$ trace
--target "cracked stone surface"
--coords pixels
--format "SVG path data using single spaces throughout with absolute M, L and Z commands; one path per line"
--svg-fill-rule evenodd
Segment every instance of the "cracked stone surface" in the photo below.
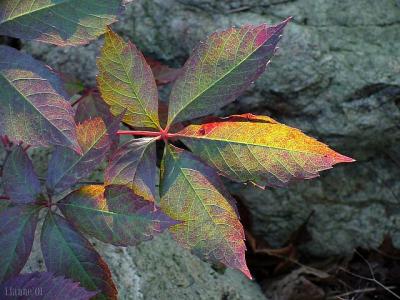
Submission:
M 251 212 L 253 231 L 274 246 L 281 246 L 289 236 L 313 212 L 307 226 L 312 238 L 302 249 L 316 255 L 348 254 L 356 246 L 375 247 L 381 243 L 385 234 L 390 234 L 400 248 L 400 146 L 400 57 L 398 53 L 400 46 L 400 2 L 393 0 L 345 0 L 341 1 L 319 0 L 248 0 L 226 1 L 202 0 L 135 0 L 114 28 L 126 38 L 132 39 L 144 53 L 177 68 L 184 62 L 195 45 L 212 31 L 248 23 L 275 23 L 291 15 L 295 17 L 286 30 L 278 52 L 264 75 L 237 101 L 216 113 L 220 115 L 249 112 L 269 115 L 284 123 L 296 127 L 330 145 L 336 150 L 356 159 L 356 163 L 339 166 L 322 174 L 321 178 L 292 185 L 287 189 L 268 189 L 263 191 L 230 183 L 230 190 L 241 197 Z M 62 72 L 72 73 L 89 85 L 95 85 L 95 57 L 99 54 L 100 40 L 83 47 L 61 49 L 35 43 L 25 43 L 23 48 Z

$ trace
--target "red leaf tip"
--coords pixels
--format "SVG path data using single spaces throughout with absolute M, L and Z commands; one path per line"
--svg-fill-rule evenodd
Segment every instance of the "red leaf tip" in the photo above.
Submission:
M 335 163 L 333 164 L 344 163 L 351 163 L 356 161 L 356 160 L 350 157 L 348 157 L 344 155 L 337 153 L 336 153 L 335 157 L 334 155 Z
M 244 265 L 240 270 L 245 276 L 251 280 L 253 280 L 253 278 L 247 266 L 248 265 Z

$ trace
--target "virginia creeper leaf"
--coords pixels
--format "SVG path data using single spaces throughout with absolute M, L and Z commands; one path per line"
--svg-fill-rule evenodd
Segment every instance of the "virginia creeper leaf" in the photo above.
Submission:
M 132 190 L 124 186 L 112 185 L 105 187 L 94 184 L 93 186 L 85 186 L 70 194 L 64 199 L 57 204 L 68 220 L 79 230 L 104 242 L 120 246 L 136 245 L 142 241 L 146 241 L 171 226 L 178 223 L 171 219 L 158 209 L 155 209 L 154 203 L 147 201 L 140 197 L 134 194 Z
M 170 228 L 174 237 L 180 244 L 189 249 L 195 254 L 213 262 L 221 262 L 227 266 L 241 271 L 251 279 L 250 273 L 246 265 L 245 258 L 244 230 L 233 207 L 230 203 L 230 195 L 225 189 L 216 172 L 210 167 L 206 165 L 189 152 L 172 146 L 167 146 L 162 166 L 161 197 L 161 209 L 172 218 L 183 222 Z
M 41 192 L 41 186 L 38 178 L 33 168 L 32 162 L 21 146 L 17 146 L 8 157 L 4 165 L 3 172 L 3 183 L 5 192 L 14 203 L 30 203 L 35 202 L 36 198 Z
M 97 78 L 98 86 L 102 96 L 106 103 L 110 105 L 111 111 L 114 115 L 119 115 L 122 111 L 127 109 L 123 120 L 131 126 L 140 127 L 159 128 L 158 111 L 158 93 L 155 81 L 150 67 L 146 62 L 140 51 L 130 42 L 127 43 L 113 31 L 109 30 L 105 36 L 105 43 L 102 49 L 101 54 L 97 62 L 99 70 L 99 74 Z
M 154 201 L 156 194 L 155 188 L 156 184 L 156 173 L 157 169 L 156 162 L 156 144 L 154 138 L 142 138 L 129 141 L 123 145 L 112 154 L 108 165 L 104 173 L 105 181 L 106 185 L 114 184 L 115 185 L 125 185 L 132 189 L 136 194 L 150 201 Z
M 77 141 L 75 123 L 73 117 L 74 113 L 72 108 L 66 100 L 68 96 L 62 87 L 62 83 L 59 78 L 44 65 L 34 59 L 30 56 L 7 46 L 0 46 L 0 85 L 2 88 L 0 96 L 0 135 L 6 135 L 14 140 L 18 141 L 22 140 L 28 144 L 36 146 L 42 146 L 59 145 L 69 147 L 79 153 L 81 151 Z
M 184 143 L 198 156 L 228 177 L 236 181 L 243 182 L 250 181 L 262 186 L 281 186 L 295 179 L 309 179 L 318 176 L 318 172 L 330 168 L 337 163 L 354 161 L 352 159 L 334 151 L 324 144 L 304 134 L 300 130 L 281 124 L 267 116 L 257 116 L 249 114 L 237 115 L 226 118 L 210 118 L 210 121 L 200 125 L 190 125 L 178 133 Z
M 115 133 L 118 129 L 119 119 L 113 126 L 112 133 L 108 129 L 101 118 L 90 119 L 77 126 L 77 130 L 78 140 L 84 155 L 79 155 L 64 147 L 56 147 L 52 155 L 49 165 L 46 184 L 49 189 L 53 191 L 59 192 L 70 187 L 80 179 L 88 176 L 93 172 L 104 159 L 110 147 L 111 143 L 109 135 Z
M 77 231 L 72 225 L 59 215 L 49 212 L 46 217 L 43 226 L 41 237 L 41 246 L 45 263 L 47 270 L 53 273 L 57 276 L 65 276 L 79 282 L 84 287 L 90 291 L 98 291 L 100 292 L 95 299 L 117 299 L 117 290 L 112 280 L 109 268 L 87 239 Z
M 205 42 L 200 44 L 185 64 L 181 74 L 175 82 L 171 92 L 168 120 L 169 124 L 199 117 L 212 113 L 234 100 L 256 80 L 264 71 L 266 66 L 273 54 L 285 26 L 289 22 L 289 18 L 279 24 L 271 27 L 264 24 L 258 26 L 248 25 L 238 28 L 231 28 L 225 31 L 212 34 Z
M 0 3 L 0 34 L 30 40 L 36 40 L 61 46 L 68 46 L 81 44 L 85 44 L 94 39 L 105 32 L 106 26 L 116 21 L 116 16 L 121 9 L 120 0 L 17 0 L 2 0 Z
M 21 271 L 29 257 L 33 245 L 34 235 L 38 219 L 38 208 L 31 205 L 18 205 L 16 206 L 10 206 L 0 212 L 0 282 L 8 279 L 16 275 Z
M 89 300 L 98 293 L 96 292 L 90 292 L 81 287 L 78 282 L 74 282 L 70 279 L 65 278 L 61 276 L 55 277 L 52 273 L 46 272 L 33 272 L 35 273 L 21 274 L 8 280 L 0 285 L 0 298 L 5 299 L 22 299 L 27 300 L 31 299 L 52 300 Z M 28 296 L 23 296 L 15 297 L 11 296 L 11 291 L 27 291 Z

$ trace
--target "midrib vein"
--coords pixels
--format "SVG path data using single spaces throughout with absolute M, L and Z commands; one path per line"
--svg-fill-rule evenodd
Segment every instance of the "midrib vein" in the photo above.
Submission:
M 118 54 L 117 56 L 120 64 L 125 74 L 128 79 L 129 85 L 135 97 L 141 108 L 144 112 L 144 115 L 152 122 L 150 123 L 154 124 L 158 129 L 159 127 L 158 123 L 154 121 L 152 116 L 148 113 L 147 109 L 144 106 L 142 102 L 141 97 L 139 97 L 133 84 L 133 77 L 132 79 L 122 60 L 122 57 Z M 126 46 L 124 42 L 119 40 L 122 44 L 123 48 L 127 46 L 131 49 L 130 53 L 133 64 L 134 56 L 132 52 L 131 45 L 128 43 Z M 118 50 L 115 45 L 113 41 L 112 40 L 112 45 L 117 54 Z
M 0 24 L 4 24 L 8 22 L 12 21 L 21 17 L 45 10 L 65 3 L 70 2 L 70 0 L 64 0 L 62 1 L 57 3 L 53 3 L 49 5 L 44 6 L 37 9 L 31 10 L 26 12 L 22 14 L 17 15 L 10 17 L 7 18 L 4 22 L 0 23 Z M 12 14 L 18 5 L 13 9 L 14 10 L 10 13 Z
M 291 149 L 273 146 L 272 146 L 265 144 L 257 144 L 250 142 L 242 142 L 233 140 L 229 140 L 217 138 L 204 137 L 190 136 L 182 136 L 181 139 L 195 139 L 200 140 L 205 142 L 209 141 L 220 142 L 231 144 L 235 144 L 248 146 L 252 146 L 263 147 L 277 150 L 302 153 L 308 154 L 319 155 L 324 156 L 324 154 L 315 152 L 312 152 L 295 149 Z

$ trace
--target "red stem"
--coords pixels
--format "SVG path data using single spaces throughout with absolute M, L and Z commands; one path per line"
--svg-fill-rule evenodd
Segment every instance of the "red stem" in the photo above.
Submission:
M 116 133 L 119 135 L 131 135 L 147 137 L 158 137 L 162 135 L 162 133 L 160 132 L 142 131 L 123 130 L 122 130 L 120 130 Z
M 0 195 L 0 200 L 10 200 L 10 198 L 8 196 L 4 195 Z
M 130 135 L 144 137 L 158 137 L 158 139 L 163 139 L 165 142 L 166 140 L 178 137 L 180 136 L 177 134 L 172 134 L 165 131 L 167 130 L 162 130 L 158 132 L 146 131 L 140 131 L 124 130 L 120 130 L 116 133 L 119 135 Z

